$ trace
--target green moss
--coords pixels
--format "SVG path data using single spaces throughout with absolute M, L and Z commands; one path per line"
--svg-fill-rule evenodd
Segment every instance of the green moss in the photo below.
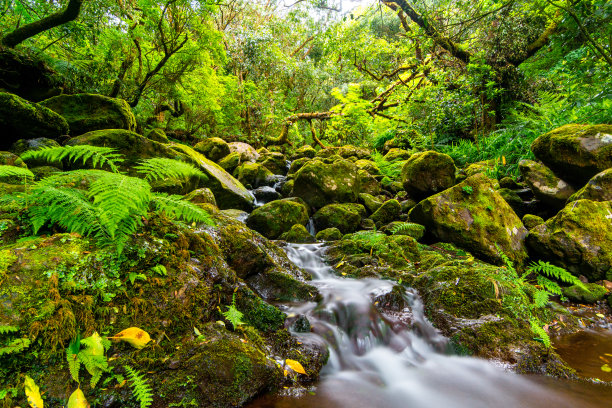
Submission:
M 417 197 L 425 197 L 437 192 L 444 190 L 454 185 L 456 168 L 451 157 L 447 155 L 433 151 L 427 151 L 412 155 L 406 162 L 402 170 L 402 180 L 404 187 L 408 193 Z
M 305 225 L 308 221 L 308 211 L 305 205 L 290 199 L 274 200 L 258 208 L 253 211 L 247 220 L 247 225 L 268 238 L 273 239 L 279 238 L 283 233 L 287 232 L 296 224 Z
M 250 325 L 263 332 L 269 332 L 282 329 L 286 315 L 274 306 L 269 304 L 264 301 L 251 290 L 247 287 L 242 287 L 236 294 L 236 304 L 238 309 L 244 314 L 244 318 Z
M 568 200 L 568 202 L 576 201 L 582 199 L 587 199 L 593 201 L 612 201 L 612 168 L 601 172 L 592 177 L 584 187 L 571 196 Z
M 289 242 L 294 243 L 311 243 L 315 242 L 315 239 L 302 224 L 294 224 L 290 230 L 282 234 L 279 239 Z
M 230 173 L 233 173 L 235 169 L 239 166 L 240 162 L 240 153 L 236 152 L 232 152 L 220 160 L 219 160 L 218 164 L 225 170 Z
M 605 287 L 595 283 L 588 283 L 584 285 L 586 290 L 578 285 L 574 285 L 563 289 L 563 294 L 569 299 L 574 302 L 586 304 L 593 304 L 604 299 L 608 291 Z
M 330 228 L 337 228 L 343 233 L 348 233 L 356 231 L 359 227 L 360 223 L 366 212 L 364 207 L 360 204 L 330 204 L 325 206 L 314 214 L 313 219 L 316 228 L 319 230 Z
M 293 189 L 293 194 L 298 197 L 302 198 L 310 207 L 320 208 L 330 203 L 351 203 L 357 201 L 357 195 L 359 191 L 359 182 L 357 172 L 357 168 L 352 162 L 345 160 L 337 160 L 332 163 L 327 164 L 319 159 L 314 159 L 305 164 L 295 175 L 295 181 Z
M 394 199 L 392 199 L 383 203 L 381 207 L 374 212 L 370 217 L 375 223 L 377 227 L 379 227 L 397 219 L 399 216 L 401 211 L 401 207 L 398 201 Z
M 335 228 L 328 228 L 320 231 L 316 234 L 316 240 L 321 241 L 333 241 L 342 239 L 342 234 L 339 229 Z
M 527 215 L 523 216 L 522 221 L 525 226 L 528 230 L 535 228 L 535 227 L 544 223 L 544 220 L 540 217 L 535 215 L 529 214 L 525 214 Z
M 216 162 L 230 154 L 230 149 L 228 143 L 222 139 L 218 137 L 211 137 L 199 142 L 194 146 L 194 150 L 195 150 L 204 155 L 209 159 Z
M 273 173 L 261 164 L 257 163 L 246 162 L 237 167 L 234 171 L 233 174 L 236 179 L 245 185 L 255 188 L 261 185 L 265 185 L 273 177 Z

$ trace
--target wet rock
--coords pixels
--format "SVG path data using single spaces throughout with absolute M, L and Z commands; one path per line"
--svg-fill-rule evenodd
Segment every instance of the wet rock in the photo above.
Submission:
M 563 295 L 573 302 L 585 304 L 593 304 L 604 299 L 608 292 L 606 288 L 598 284 L 594 283 L 587 283 L 582 287 L 577 285 L 573 285 L 569 287 L 563 288 Z
M 330 228 L 327 228 L 320 231 L 316 234 L 316 240 L 319 241 L 333 241 L 342 239 L 342 235 L 343 235 L 339 229 L 334 227 Z
M 296 160 L 302 158 L 314 158 L 316 154 L 316 151 L 312 146 L 308 145 L 304 145 L 295 150 L 295 151 L 291 156 L 291 160 Z
M 366 213 L 365 208 L 360 204 L 330 204 L 323 207 L 313 215 L 314 224 L 317 230 L 321 230 L 329 228 L 337 228 L 343 233 L 348 233 L 356 231 L 358 229 L 362 219 Z
M 240 153 L 236 152 L 234 152 L 229 154 L 220 160 L 219 160 L 218 164 L 225 170 L 229 173 L 233 173 L 234 170 L 239 166 L 240 162 Z
M 263 203 L 267 203 L 281 198 L 281 194 L 276 191 L 273 187 L 267 186 L 262 186 L 252 191 L 253 195 L 255 196 L 256 200 L 259 204 Z
M 521 160 L 519 163 L 519 169 L 522 175 L 537 199 L 557 210 L 562 208 L 569 197 L 575 193 L 575 189 L 565 181 L 559 178 L 548 168 L 542 164 L 531 160 Z
M 68 124 L 64 118 L 53 111 L 39 104 L 32 103 L 16 95 L 8 93 L 0 92 L 0 134 L 2 134 L 0 141 L 0 149 L 8 150 L 14 143 L 20 139 L 31 139 L 45 137 L 43 138 L 56 139 L 63 135 L 68 134 L 69 129 Z
M 290 199 L 283 199 L 270 202 L 254 210 L 247 220 L 247 225 L 251 228 L 257 231 L 269 239 L 277 239 L 284 233 L 289 231 L 293 225 L 298 224 L 304 225 L 309 221 L 308 211 L 305 205 Z
M 527 214 L 523 216 L 522 221 L 525 227 L 529 230 L 535 228 L 535 227 L 544 223 L 544 221 L 541 217 L 531 214 Z
M 535 253 L 557 265 L 566 269 L 576 276 L 585 275 L 590 281 L 602 279 L 606 276 L 606 272 L 612 268 L 612 202 L 596 202 L 588 200 L 579 200 L 570 203 L 554 217 L 531 230 L 527 239 L 527 243 Z
M 44 100 L 40 104 L 62 116 L 67 122 L 69 126 L 71 136 L 77 136 L 92 131 L 106 129 L 122 129 L 133 131 L 136 129 L 136 121 L 130 107 L 127 102 L 121 99 L 107 97 L 102 95 L 81 93 L 70 95 L 63 94 Z
M 454 185 L 456 168 L 451 157 L 447 155 L 433 151 L 427 151 L 412 155 L 402 169 L 402 180 L 404 188 L 411 196 L 418 197 L 426 197 L 446 189 Z
M 203 140 L 199 142 L 194 146 L 194 150 L 195 150 L 202 154 L 212 161 L 217 162 L 221 159 L 230 154 L 230 148 L 227 142 L 222 139 L 218 137 L 211 137 Z
M 584 187 L 574 194 L 568 199 L 568 202 L 576 201 L 582 199 L 587 199 L 593 201 L 612 201 L 612 167 L 599 173 L 592 177 Z
M 401 211 L 401 207 L 398 201 L 394 199 L 392 199 L 383 203 L 381 207 L 374 212 L 370 217 L 375 223 L 379 227 L 397 219 L 399 216 Z
M 568 181 L 583 185 L 591 178 L 601 171 L 612 167 L 612 125 L 592 125 L 570 124 L 558 128 L 539 137 L 533 142 L 531 148 L 535 156 L 554 172 Z
M 302 157 L 297 159 L 292 162 L 289 168 L 288 173 L 289 175 L 294 174 L 302 167 L 308 162 L 310 161 L 310 159 L 306 157 Z
M 368 193 L 366 194 L 376 195 L 380 193 L 381 189 L 380 184 L 377 179 L 365 170 L 357 170 L 357 175 L 359 188 L 359 192 Z
M 304 225 L 300 224 L 294 224 L 290 230 L 280 235 L 279 239 L 292 243 L 314 243 L 315 239 L 308 231 Z
M 359 184 L 357 172 L 357 168 L 352 162 L 345 160 L 338 160 L 332 163 L 327 164 L 320 160 L 314 159 L 305 164 L 295 175 L 293 190 L 294 195 L 300 197 L 310 206 L 316 208 L 320 208 L 330 203 L 356 202 L 359 189 Z
M 415 222 L 424 225 L 429 233 L 441 241 L 450 242 L 488 260 L 499 263 L 502 261 L 499 255 L 498 248 L 520 265 L 527 257 L 524 241 L 528 232 L 512 209 L 494 188 L 490 180 L 482 174 L 478 174 L 457 185 L 422 201 L 410 211 L 410 219 Z
M 283 175 L 287 174 L 288 168 L 287 160 L 285 156 L 281 153 L 277 152 L 268 152 L 261 155 L 257 162 L 260 163 L 266 168 L 274 174 L 279 175 Z
M 293 188 L 295 181 L 291 179 L 289 180 L 288 180 L 282 185 L 281 189 L 281 193 L 283 197 L 289 197 L 294 195 L 293 192 Z
M 230 149 L 230 152 L 233 153 L 235 152 L 240 154 L 240 163 L 249 162 L 256 162 L 259 157 L 259 153 L 250 145 L 246 143 L 240 142 L 233 142 L 228 144 Z
M 146 136 L 148 139 L 161 143 L 169 143 L 169 140 L 164 130 L 159 128 L 154 128 L 147 133 Z
M 233 173 L 234 177 L 243 184 L 255 188 L 264 185 L 268 185 L 272 184 L 274 174 L 260 163 L 245 162 L 236 168 Z

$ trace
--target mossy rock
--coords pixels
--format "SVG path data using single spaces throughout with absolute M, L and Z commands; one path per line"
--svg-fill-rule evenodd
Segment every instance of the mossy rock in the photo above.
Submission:
M 375 175 L 380 175 L 381 173 L 380 169 L 376 163 L 370 160 L 362 159 L 360 159 L 354 162 L 357 167 L 359 169 L 367 171 L 370 175 L 377 176 Z
M 24 168 L 27 168 L 27 166 L 21 158 L 17 155 L 11 152 L 5 151 L 0 151 L 0 165 L 5 165 Z
M 215 197 L 212 191 L 208 188 L 202 188 L 195 190 L 185 196 L 185 199 L 193 203 L 198 204 L 211 204 L 216 206 L 216 202 Z
M 500 195 L 514 211 L 519 217 L 523 216 L 527 210 L 527 205 L 519 195 L 513 190 L 505 188 L 501 188 L 497 190 Z
M 371 153 L 369 149 L 361 147 L 350 145 L 345 145 L 338 147 L 329 147 L 320 150 L 316 153 L 316 157 L 320 157 L 324 158 L 334 156 L 332 155 L 337 155 L 345 159 L 352 157 L 356 159 L 369 159 Z
M 217 162 L 221 159 L 230 154 L 230 149 L 228 143 L 222 139 L 218 137 L 211 137 L 199 142 L 194 146 L 194 150 L 195 150 L 202 154 L 212 161 Z
M 310 158 L 306 157 L 302 157 L 293 161 L 290 165 L 288 172 L 289 175 L 294 174 L 302 167 L 308 162 L 310 161 Z
M 582 199 L 587 199 L 593 201 L 612 201 L 612 167 L 599 173 L 592 177 L 584 187 L 571 196 L 568 200 L 568 202 L 576 201 Z
M 555 216 L 544 223 L 532 229 L 527 238 L 527 243 L 535 253 L 557 265 L 566 269 L 576 276 L 584 275 L 591 281 L 602 279 L 606 277 L 606 273 L 612 268 L 612 202 L 596 202 L 588 200 L 579 200 L 570 203 Z
M 373 213 L 381 207 L 383 203 L 383 201 L 372 195 L 367 193 L 359 193 L 359 201 L 367 208 L 370 213 Z
M 576 190 L 569 184 L 555 175 L 550 169 L 541 163 L 530 160 L 521 160 L 519 163 L 519 169 L 524 179 L 527 183 L 537 199 L 556 210 L 563 208 L 567 200 Z
M 541 217 L 531 214 L 527 214 L 523 216 L 522 221 L 525 227 L 529 230 L 530 230 L 544 223 L 544 221 Z
M 0 141 L 0 150 L 9 150 L 13 144 L 20 139 L 31 139 L 45 137 L 43 138 L 56 139 L 63 135 L 68 134 L 69 128 L 67 121 L 61 116 L 53 111 L 39 104 L 32 103 L 16 95 L 4 92 L 0 92 L 0 134 L 2 134 Z
M 357 175 L 359 187 L 359 192 L 361 192 L 373 195 L 377 195 L 381 193 L 381 185 L 377 178 L 365 170 L 361 169 L 357 171 Z M 401 190 L 401 183 L 400 188 Z
M 327 228 L 317 232 L 316 236 L 316 240 L 319 241 L 333 241 L 342 239 L 343 234 L 341 232 L 338 228 L 333 227 L 331 228 Z
M 76 136 L 92 131 L 106 129 L 123 129 L 133 131 L 136 129 L 136 121 L 129 105 L 125 100 L 94 94 L 81 93 L 72 95 L 59 95 L 40 102 L 41 105 L 55 112 L 65 118 L 69 126 L 71 135 Z
M 263 205 L 253 211 L 247 220 L 247 225 L 251 228 L 257 231 L 269 239 L 278 239 L 283 233 L 287 232 L 296 224 L 305 225 L 309 220 L 307 207 L 303 204 L 291 199 L 281 199 Z
M 606 288 L 601 285 L 594 283 L 588 283 L 584 284 L 584 288 L 577 285 L 573 285 L 569 287 L 563 288 L 563 295 L 573 302 L 584 304 L 593 304 L 604 299 L 608 292 Z
M 477 174 L 482 173 L 486 173 L 493 170 L 495 166 L 495 160 L 487 160 L 473 163 L 466 167 L 464 171 L 466 177 L 470 177 Z
M 411 151 L 397 148 L 391 148 L 383 157 L 384 160 L 390 162 L 397 160 L 400 161 L 404 161 L 409 159 L 413 154 Z
M 232 152 L 221 159 L 218 163 L 224 170 L 231 174 L 240 164 L 240 153 L 236 152 Z
M 291 160 L 295 161 L 296 160 L 302 158 L 314 158 L 316 154 L 316 151 L 312 146 L 308 145 L 304 145 L 295 150 L 295 151 L 291 156 Z
M 286 157 L 282 153 L 276 152 L 268 152 L 261 155 L 257 162 L 260 163 L 271 172 L 278 175 L 283 175 L 287 174 L 288 169 L 288 165 Z
M 265 185 L 269 185 L 274 178 L 274 174 L 260 163 L 246 162 L 236 168 L 233 173 L 234 177 L 243 184 L 255 188 Z
M 553 130 L 539 137 L 532 143 L 531 148 L 535 156 L 558 175 L 571 182 L 583 185 L 591 178 L 601 171 L 612 167 L 612 125 L 605 124 L 595 125 L 568 124 Z
M 232 142 L 228 144 L 231 153 L 238 153 L 240 156 L 240 163 L 249 162 L 256 162 L 260 155 L 252 146 L 246 143 L 240 142 Z
M 155 128 L 151 130 L 146 134 L 147 138 L 154 141 L 162 143 L 169 143 L 169 140 L 164 130 L 159 128 Z
M 456 169 L 453 161 L 451 157 L 445 154 L 432 151 L 427 151 L 412 155 L 402 168 L 402 180 L 405 190 L 412 196 L 421 198 L 426 197 L 451 187 L 455 184 L 455 175 Z
M 463 182 L 449 189 L 428 198 L 417 204 L 409 213 L 411 221 L 424 225 L 429 233 L 439 240 L 453 243 L 487 260 L 497 263 L 501 263 L 500 250 L 510 257 L 513 261 L 520 264 L 527 258 L 527 254 L 524 242 L 527 234 L 527 230 L 512 209 L 494 188 L 492 181 L 482 174 L 478 174 L 467 179 Z
M 3 46 L 0 50 L 0 82 L 2 88 L 19 96 L 29 101 L 37 102 L 59 94 L 67 87 L 66 79 L 53 70 L 46 61 L 45 57 L 39 53 L 33 53 L 25 47 L 11 48 Z
M 13 144 L 12 150 L 16 155 L 20 155 L 29 150 L 38 150 L 44 148 L 54 147 L 58 147 L 61 145 L 58 142 L 52 139 L 44 138 L 36 138 L 34 139 L 21 139 Z M 61 161 L 50 163 L 45 160 L 33 160 L 31 159 L 27 161 L 30 168 L 31 167 L 51 165 L 61 169 L 63 165 Z
M 366 213 L 365 208 L 360 204 L 347 203 L 343 204 L 330 204 L 321 208 L 313 216 L 314 224 L 317 230 L 321 230 L 331 228 L 337 228 L 344 234 L 354 232 L 359 228 L 362 219 Z
M 281 195 L 284 197 L 289 197 L 294 195 L 293 192 L 293 188 L 295 181 L 291 179 L 289 180 L 288 180 L 284 183 L 283 184 L 281 188 Z
M 292 243 L 311 243 L 315 242 L 315 238 L 310 234 L 304 225 L 300 224 L 294 224 L 290 230 L 282 234 L 279 239 Z
M 499 180 L 500 186 L 500 188 L 506 188 L 510 189 L 515 190 L 523 188 L 524 184 L 522 185 L 518 183 L 511 177 L 503 177 L 503 178 Z
M 310 206 L 316 208 L 320 208 L 330 203 L 352 203 L 357 201 L 357 195 L 359 191 L 359 181 L 357 171 L 357 167 L 351 162 L 347 160 L 338 160 L 332 163 L 327 164 L 320 160 L 314 159 L 305 164 L 295 175 L 293 191 L 294 195 L 303 199 Z
M 395 199 L 391 199 L 383 203 L 381 207 L 373 213 L 370 217 L 375 223 L 379 227 L 397 219 L 401 212 L 401 207 L 399 202 Z

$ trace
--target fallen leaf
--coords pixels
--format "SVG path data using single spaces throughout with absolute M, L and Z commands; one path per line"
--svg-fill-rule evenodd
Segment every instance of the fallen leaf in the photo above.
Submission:
M 84 394 L 80 389 L 81 388 L 77 388 L 71 395 L 68 401 L 68 403 L 67 408 L 89 408 L 90 406 L 87 401 Z
M 612 372 L 612 368 L 607 364 L 603 364 L 605 365 L 601 366 L 601 370 L 608 373 Z
M 145 331 L 137 327 L 130 327 L 120 332 L 114 336 L 107 338 L 121 341 L 125 341 L 137 349 L 141 349 L 145 347 L 147 343 L 151 340 L 149 334 Z
M 298 361 L 289 359 L 285 359 L 285 364 L 291 368 L 294 371 L 301 374 L 307 375 L 302 365 Z
M 605 315 L 601 314 L 602 313 L 597 313 L 596 316 L 601 318 L 605 318 Z
M 43 408 L 44 404 L 42 399 L 40 393 L 39 387 L 37 386 L 32 378 L 26 375 L 24 384 L 25 388 L 25 392 L 28 402 L 32 408 Z

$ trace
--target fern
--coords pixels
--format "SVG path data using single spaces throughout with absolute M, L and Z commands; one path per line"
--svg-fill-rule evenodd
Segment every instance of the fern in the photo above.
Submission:
M 562 290 L 561 288 L 556 282 L 552 281 L 544 276 L 540 275 L 538 275 L 536 279 L 539 286 L 541 287 L 548 292 L 554 295 L 562 295 Z
M 541 326 L 541 324 L 538 319 L 532 317 L 529 321 L 532 332 L 538 336 L 540 336 L 536 339 L 539 340 L 548 348 L 552 347 L 551 346 L 551 342 L 550 338 L 548 334 Z
M 419 224 L 405 222 L 395 225 L 391 230 L 391 234 L 396 235 L 402 233 L 412 236 L 417 236 L 421 234 L 423 230 L 423 226 Z
M 75 382 L 80 383 L 79 378 L 79 373 L 81 362 L 78 357 L 80 350 L 80 334 L 75 339 L 70 342 L 69 346 L 66 350 L 66 356 L 70 374 Z
M 31 171 L 26 168 L 19 167 L 7 165 L 0 165 L 0 178 L 11 177 L 21 177 L 33 179 L 35 176 Z
M 177 160 L 166 158 L 153 158 L 140 161 L 140 164 L 134 167 L 138 173 L 143 174 L 148 182 L 160 179 L 173 178 L 186 180 L 192 177 L 199 177 L 206 180 L 207 176 L 193 165 Z
M 227 306 L 227 310 L 221 312 L 225 319 L 231 323 L 234 330 L 245 323 L 242 321 L 243 313 L 239 311 L 236 307 L 235 302 L 235 292 L 232 298 L 232 304 L 229 306 Z
M 0 356 L 8 354 L 15 354 L 20 352 L 29 347 L 31 342 L 28 338 L 18 338 L 20 339 L 15 339 L 8 343 L 7 345 L 0 347 Z
M 126 371 L 128 378 L 131 382 L 131 386 L 133 390 L 133 394 L 135 398 L 139 401 L 141 408 L 146 408 L 152 405 L 153 399 L 153 394 L 151 389 L 143 375 L 129 366 L 125 364 L 124 368 Z
M 19 328 L 14 326 L 6 325 L 0 325 L 0 335 L 5 334 L 11 333 L 15 333 L 19 331 Z
M 102 168 L 106 166 L 114 173 L 118 173 L 118 166 L 123 160 L 120 154 L 115 153 L 116 149 L 107 147 L 84 145 L 78 145 L 76 146 L 47 147 L 38 150 L 28 151 L 21 155 L 22 160 L 44 160 L 50 162 L 56 162 L 66 159 L 70 162 L 74 163 L 80 161 L 84 164 L 89 162 L 92 168 Z
M 534 304 L 537 308 L 541 308 L 545 307 L 548 303 L 549 299 L 549 293 L 545 290 L 536 290 L 533 294 L 533 300 Z
M 531 264 L 527 271 L 531 273 L 543 274 L 558 280 L 572 285 L 576 285 L 580 287 L 585 290 L 588 290 L 584 284 L 576 277 L 571 274 L 565 269 L 540 260 L 536 263 Z
M 209 225 L 213 225 L 212 219 L 206 211 L 194 204 L 184 199 L 184 197 L 176 195 L 169 195 L 161 193 L 157 193 L 152 196 L 153 206 L 158 210 L 172 217 L 181 219 L 187 222 L 201 222 Z
M 392 179 L 397 178 L 401 173 L 402 168 L 406 162 L 402 160 L 397 160 L 389 161 L 385 160 L 382 154 L 378 152 L 374 152 L 371 156 L 373 160 L 380 170 L 382 175 L 386 176 Z

